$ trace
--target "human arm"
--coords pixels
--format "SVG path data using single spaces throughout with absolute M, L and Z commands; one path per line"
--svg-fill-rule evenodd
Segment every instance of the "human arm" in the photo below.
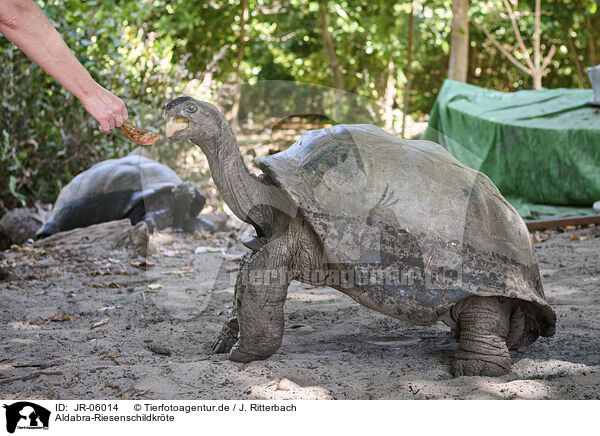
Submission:
M 119 126 L 128 118 L 127 110 L 123 101 L 95 82 L 88 72 L 79 62 L 39 7 L 31 0 L 0 0 L 0 32 L 22 50 L 29 58 L 40 66 L 70 92 L 76 96 L 86 109 L 100 124 L 100 130 L 104 132 Z

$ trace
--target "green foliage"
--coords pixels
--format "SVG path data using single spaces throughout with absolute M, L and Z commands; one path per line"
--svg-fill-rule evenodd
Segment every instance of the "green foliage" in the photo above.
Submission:
M 226 110 L 231 103 L 240 31 L 240 2 L 236 0 L 90 0 L 38 0 L 40 5 L 84 65 L 98 82 L 126 100 L 131 118 L 139 125 L 156 130 L 160 128 L 163 103 L 180 93 L 190 93 L 215 102 Z M 39 200 L 52 202 L 60 188 L 79 172 L 104 159 L 126 155 L 134 145 L 118 132 L 103 135 L 79 102 L 6 40 L 0 37 L 0 58 L 5 59 L 0 78 L 0 210 Z M 394 105 L 399 111 L 403 106 L 404 71 L 407 53 L 408 17 L 411 5 L 410 0 L 340 0 L 327 2 L 329 30 L 335 47 L 345 90 L 371 100 L 376 111 L 385 90 L 387 65 L 393 60 L 397 90 Z M 328 86 L 333 84 L 319 24 L 319 2 L 311 0 L 248 0 L 250 15 L 247 25 L 241 80 L 251 85 L 266 81 L 293 81 Z M 600 61 L 598 0 L 542 0 L 542 37 L 544 51 L 554 43 L 558 50 L 543 84 L 548 88 L 589 86 L 583 68 Z M 412 88 L 409 95 L 411 116 L 428 114 L 447 72 L 451 19 L 451 0 L 420 0 L 415 11 L 415 32 Z M 470 26 L 469 81 L 483 87 L 508 91 L 531 86 L 530 77 L 510 64 L 475 26 Z M 501 0 L 471 2 L 470 19 L 484 26 L 504 45 L 517 47 L 509 21 L 501 16 L 504 8 Z M 251 117 L 253 111 L 269 112 L 269 105 L 286 103 L 269 89 L 258 87 L 244 98 L 241 117 Z M 522 0 L 519 4 L 521 32 L 526 40 L 532 39 L 534 0 Z M 160 147 L 161 157 L 174 163 L 186 145 Z M 318 93 L 308 93 L 315 99 L 325 98 Z M 294 96 L 287 96 L 292 106 Z
M 7 60 L 0 71 L 0 128 L 2 149 L 0 155 L 0 210 L 37 200 L 53 203 L 59 190 L 78 173 L 103 159 L 122 156 L 128 153 L 134 145 L 115 130 L 110 134 L 101 134 L 95 120 L 90 117 L 78 101 L 6 39 L 0 37 L 0 57 Z M 161 45 L 157 41 L 148 55 L 145 51 L 138 53 L 131 44 L 138 35 L 132 21 L 136 16 L 141 18 L 147 2 L 115 1 L 65 1 L 52 0 L 38 3 L 82 63 L 98 82 L 126 100 L 136 102 L 128 107 L 131 116 L 142 125 L 144 120 L 135 115 L 146 113 L 145 107 L 154 103 L 161 92 L 160 101 L 165 98 L 165 75 L 155 74 L 156 59 L 161 57 Z

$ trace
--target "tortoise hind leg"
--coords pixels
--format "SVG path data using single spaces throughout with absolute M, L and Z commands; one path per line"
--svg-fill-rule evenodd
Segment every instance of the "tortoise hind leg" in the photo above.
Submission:
M 512 307 L 509 301 L 496 297 L 473 297 L 463 303 L 458 316 L 459 340 L 459 347 L 455 357 L 454 366 L 454 373 L 456 377 L 464 375 L 477 376 L 499 376 L 510 372 L 511 366 L 509 353 L 506 341 L 510 327 L 510 318 Z

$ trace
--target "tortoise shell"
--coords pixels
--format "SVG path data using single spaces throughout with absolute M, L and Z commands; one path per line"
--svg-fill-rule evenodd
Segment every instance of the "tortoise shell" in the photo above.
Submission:
M 522 219 L 487 176 L 462 164 L 443 148 L 434 142 L 402 140 L 373 125 L 338 125 L 330 128 L 305 132 L 288 150 L 256 160 L 260 168 L 286 192 L 323 243 L 326 261 L 341 279 L 328 276 L 325 283 L 346 293 L 368 307 L 409 322 L 426 325 L 436 322 L 458 302 L 470 296 L 496 296 L 520 299 L 527 318 L 527 342 L 533 342 L 539 335 L 550 336 L 554 333 L 556 316 L 545 298 L 530 236 Z
M 137 207 L 142 205 L 149 209 L 154 199 L 171 195 L 176 187 L 183 183 L 179 176 L 168 167 L 148 158 L 138 155 L 130 155 L 123 158 L 106 160 L 94 165 L 89 169 L 79 174 L 61 190 L 50 217 L 38 232 L 38 236 L 46 236 L 57 232 L 113 220 L 126 218 Z M 197 214 L 204 207 L 205 198 L 196 191 L 196 197 L 192 206 Z M 162 201 L 167 208 L 168 202 Z M 191 210 L 190 215 L 195 216 Z

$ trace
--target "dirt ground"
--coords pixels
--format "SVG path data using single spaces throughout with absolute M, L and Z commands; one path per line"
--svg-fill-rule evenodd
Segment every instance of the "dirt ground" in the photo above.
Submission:
M 151 254 L 145 259 L 132 257 L 131 250 L 120 246 L 114 235 L 130 226 L 125 220 L 69 232 L 47 241 L 6 250 L 0 260 L 9 279 L 0 282 L 0 399 L 46 398 L 51 399 L 106 399 L 123 398 L 172 399 L 600 399 L 600 227 L 540 236 L 536 248 L 547 297 L 558 313 L 557 335 L 539 340 L 522 353 L 513 353 L 513 372 L 501 378 L 451 377 L 451 360 L 457 344 L 444 324 L 420 328 L 366 309 L 335 290 L 292 283 L 286 305 L 286 325 L 283 345 L 278 353 L 267 360 L 245 364 L 229 362 L 224 355 L 211 355 L 210 344 L 217 334 L 232 303 L 233 285 L 239 260 L 245 249 L 238 241 L 242 228 L 220 233 L 188 235 L 164 232 L 151 236 Z

